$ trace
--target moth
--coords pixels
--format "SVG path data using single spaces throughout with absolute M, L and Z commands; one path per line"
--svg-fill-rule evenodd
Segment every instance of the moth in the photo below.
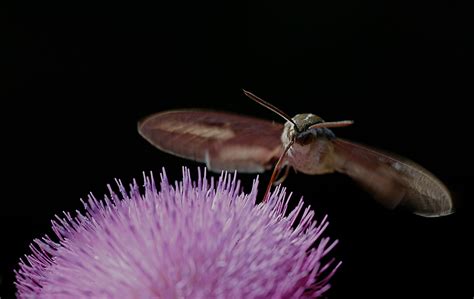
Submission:
M 234 170 L 241 172 L 260 173 L 275 167 L 264 198 L 265 201 L 272 184 L 282 169 L 286 170 L 283 180 L 291 167 L 302 173 L 313 175 L 339 172 L 351 177 L 367 190 L 384 206 L 391 209 L 401 206 L 421 216 L 432 217 L 447 215 L 453 212 L 453 204 L 451 196 L 444 184 L 426 169 L 407 159 L 337 137 L 330 129 L 351 125 L 352 121 L 325 122 L 321 117 L 310 113 L 298 114 L 292 118 L 278 108 L 249 92 L 243 91 L 249 98 L 280 115 L 287 122 L 283 124 L 252 117 L 225 112 L 191 109 L 160 112 L 144 118 L 138 124 L 138 132 L 151 144 L 165 152 L 185 158 L 206 163 L 211 171 Z

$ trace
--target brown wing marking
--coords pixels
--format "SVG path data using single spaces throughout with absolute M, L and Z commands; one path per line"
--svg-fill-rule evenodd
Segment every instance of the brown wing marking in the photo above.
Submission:
M 214 171 L 229 170 L 235 170 L 243 172 L 262 172 L 272 167 L 273 163 L 277 160 L 282 150 L 280 137 L 283 130 L 283 125 L 256 118 L 228 113 L 200 110 L 174 110 L 154 114 L 140 121 L 138 125 L 138 130 L 143 137 L 156 147 L 166 152 L 182 157 L 206 163 L 209 169 Z
M 422 167 L 406 159 L 361 145 L 341 139 L 334 139 L 334 147 L 336 159 L 336 169 L 340 172 L 347 174 L 357 181 L 372 193 L 384 205 L 389 208 L 394 208 L 400 205 L 409 209 L 416 214 L 428 217 L 433 217 L 446 215 L 453 212 L 453 207 L 451 195 L 443 183 L 438 180 L 435 176 Z

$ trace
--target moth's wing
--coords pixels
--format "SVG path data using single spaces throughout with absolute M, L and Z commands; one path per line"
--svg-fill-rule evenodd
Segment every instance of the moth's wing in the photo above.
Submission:
M 282 124 L 251 117 L 222 112 L 194 110 L 171 110 L 150 115 L 138 123 L 138 132 L 154 146 L 166 152 L 185 158 L 206 163 L 208 168 L 214 171 L 229 170 L 236 170 L 242 172 L 262 172 L 270 168 L 278 158 L 282 151 L 281 135 L 283 130 Z
M 406 159 L 342 139 L 333 139 L 336 168 L 339 172 L 346 173 L 368 190 L 385 206 L 389 208 L 394 208 L 398 206 L 406 207 L 416 214 L 428 217 L 434 217 L 446 215 L 453 212 L 453 205 L 451 195 L 445 186 L 432 174 L 422 167 Z

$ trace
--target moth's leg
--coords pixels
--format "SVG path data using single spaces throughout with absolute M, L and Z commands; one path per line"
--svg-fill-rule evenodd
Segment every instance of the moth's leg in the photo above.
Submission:
M 282 176 L 278 178 L 274 183 L 273 181 L 273 186 L 279 185 L 280 184 L 284 182 L 287 177 L 288 176 L 290 167 L 288 165 L 284 165 L 286 166 L 283 166 L 284 170 L 284 172 Z M 278 171 L 277 178 L 280 174 L 282 169 L 281 167 Z
M 265 202 L 268 200 L 270 193 L 271 187 L 275 181 L 277 173 L 279 173 L 282 164 L 287 152 L 289 149 L 293 144 L 295 140 L 291 140 L 279 158 L 274 168 L 272 175 L 268 184 L 267 187 L 266 191 L 263 198 L 263 202 Z

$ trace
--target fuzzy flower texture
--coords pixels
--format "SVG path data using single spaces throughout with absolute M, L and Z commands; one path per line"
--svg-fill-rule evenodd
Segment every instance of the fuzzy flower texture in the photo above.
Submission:
M 329 287 L 328 281 L 338 267 L 331 258 L 325 257 L 338 242 L 321 237 L 328 224 L 325 217 L 320 223 L 313 220 L 313 211 L 300 200 L 295 209 L 288 211 L 289 198 L 283 189 L 277 188 L 266 203 L 256 204 L 258 179 L 254 181 L 251 192 L 247 194 L 242 192 L 236 176 L 223 173 L 216 182 L 199 171 L 197 181 L 193 182 L 188 169 L 183 169 L 183 181 L 171 185 L 163 170 L 159 192 L 156 187 L 152 177 L 144 177 L 144 188 L 140 188 L 135 181 L 128 192 L 118 181 L 121 198 L 110 189 L 110 195 L 99 201 L 91 195 L 84 204 L 86 211 L 73 217 L 68 213 L 52 222 L 54 232 L 59 240 L 55 241 L 47 236 L 37 240 L 30 246 L 32 253 L 22 260 L 16 275 L 17 297 L 22 298 L 313 298 L 321 296 Z

